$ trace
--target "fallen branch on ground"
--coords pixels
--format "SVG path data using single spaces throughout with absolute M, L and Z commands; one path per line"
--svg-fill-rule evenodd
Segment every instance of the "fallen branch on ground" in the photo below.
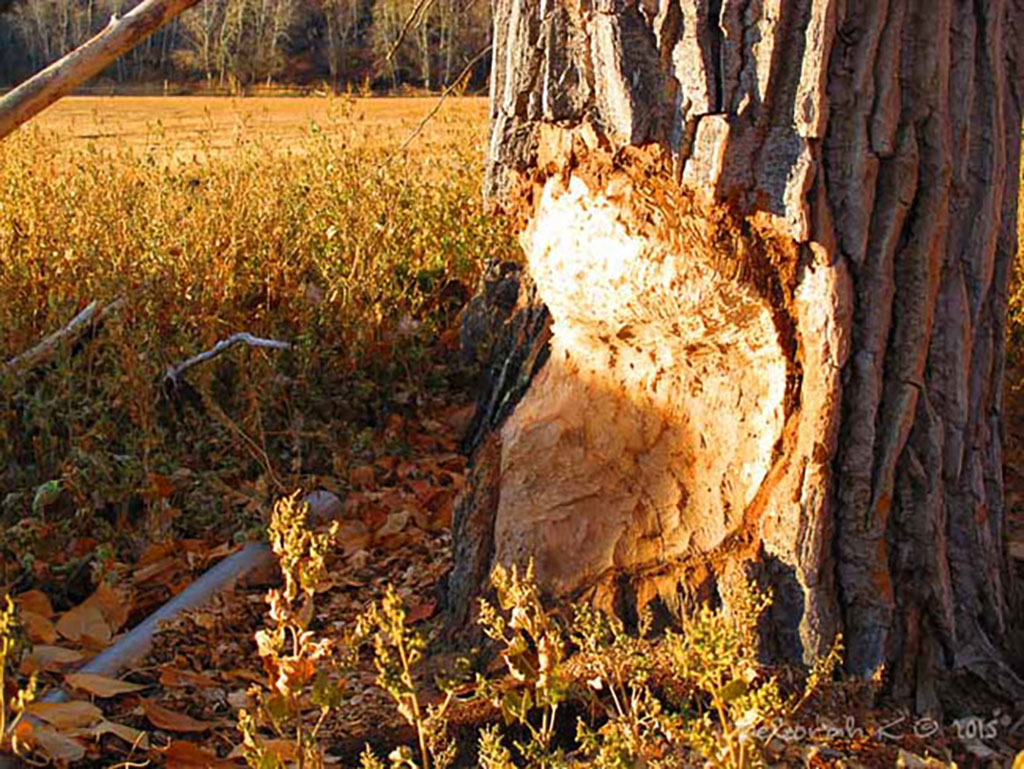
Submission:
M 249 543 L 237 552 L 223 559 L 185 589 L 95 657 L 76 672 L 115 678 L 124 670 L 141 662 L 152 648 L 154 638 L 161 626 L 182 616 L 184 612 L 197 609 L 211 602 L 215 596 L 225 592 L 245 576 L 255 572 L 273 568 L 276 564 L 276 556 L 266 543 Z M 308 507 L 308 522 L 311 527 L 337 516 L 340 504 L 334 495 L 321 491 L 313 491 L 302 500 Z M 41 702 L 52 703 L 69 701 L 68 691 L 57 687 L 41 698 Z M 16 759 L 0 756 L 0 769 L 13 769 L 21 764 Z M 31 715 L 27 721 L 38 723 Z
M 284 350 L 293 348 L 291 343 L 257 337 L 247 332 L 240 332 L 226 339 L 219 341 L 210 349 L 185 360 L 168 368 L 164 378 L 164 383 L 173 387 L 177 387 L 181 376 L 185 371 L 194 366 L 217 357 L 235 345 L 242 343 L 254 347 Z
M 31 349 L 0 364 L 0 375 L 8 375 L 23 374 L 33 370 L 52 359 L 63 346 L 77 342 L 87 335 L 94 334 L 110 314 L 120 310 L 124 303 L 121 298 L 105 306 L 100 306 L 97 301 L 93 301 L 62 328 L 52 333 Z

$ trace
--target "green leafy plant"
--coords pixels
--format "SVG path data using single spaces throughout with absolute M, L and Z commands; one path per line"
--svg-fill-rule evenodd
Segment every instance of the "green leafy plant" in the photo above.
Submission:
M 831 650 L 815 663 L 800 696 L 787 697 L 782 694 L 776 677 L 768 675 L 758 657 L 758 623 L 762 614 L 771 604 L 771 595 L 744 579 L 723 589 L 723 608 L 717 611 L 706 605 L 685 621 L 682 634 L 668 633 L 664 642 L 675 677 L 684 686 L 684 717 L 677 725 L 677 735 L 695 747 L 712 766 L 739 769 L 763 765 L 763 745 L 771 739 L 777 725 L 794 716 L 813 693 L 830 680 L 841 657 L 841 639 L 837 638 Z
M 268 673 L 268 688 L 251 690 L 258 704 L 253 714 L 243 710 L 239 713 L 239 727 L 243 735 L 246 762 L 255 769 L 278 769 L 286 764 L 282 749 L 261 736 L 259 727 L 268 726 L 278 739 L 292 742 L 288 753 L 295 755 L 300 769 L 316 769 L 323 766 L 323 753 L 316 737 L 331 710 L 340 707 L 344 700 L 344 688 L 331 679 L 331 668 L 337 674 L 351 659 L 351 644 L 319 637 L 307 628 L 314 615 L 314 597 L 318 585 L 326 579 L 325 556 L 338 528 L 334 523 L 327 534 L 314 533 L 306 527 L 308 506 L 297 503 L 297 494 L 279 501 L 274 507 L 269 527 L 269 541 L 281 567 L 283 588 L 269 590 L 267 597 L 274 626 L 257 632 L 256 637 L 259 654 Z M 310 727 L 305 720 L 306 711 L 311 708 L 319 710 L 316 720 Z
M 500 728 L 496 723 L 490 726 L 482 728 L 479 733 L 478 746 L 478 765 L 483 769 L 515 769 L 515 764 L 511 753 L 503 743 Z
M 574 619 L 571 639 L 577 651 L 574 657 L 574 672 L 585 680 L 591 709 L 604 715 L 604 722 L 599 729 L 592 729 L 582 718 L 577 723 L 577 738 L 585 755 L 594 766 L 627 768 L 652 763 L 669 752 L 668 742 L 673 730 L 673 720 L 652 690 L 652 680 L 657 668 L 658 649 L 649 637 L 652 619 L 649 609 L 642 612 L 637 634 L 628 633 L 621 620 L 584 604 L 574 606 Z
M 512 743 L 525 765 L 540 767 L 572 765 L 615 768 L 688 766 L 693 764 L 692 748 L 711 766 L 738 769 L 763 765 L 763 747 L 779 723 L 795 716 L 813 694 L 829 682 L 840 659 L 840 641 L 814 665 L 800 694 L 786 696 L 758 656 L 758 622 L 771 597 L 745 580 L 725 590 L 722 610 L 705 606 L 684 622 L 682 632 L 652 638 L 650 612 L 642 611 L 637 634 L 628 631 L 620 620 L 583 603 L 573 607 L 572 632 L 564 632 L 553 613 L 544 609 L 531 564 L 524 573 L 498 566 L 491 575 L 499 606 L 481 602 L 480 621 L 488 636 L 498 641 L 513 684 L 478 679 L 479 692 L 499 708 L 507 725 L 519 724 L 530 738 Z M 568 700 L 585 709 L 592 718 L 577 720 L 577 748 L 569 754 L 552 746 L 559 706 Z M 480 765 L 504 769 L 515 764 L 496 727 L 479 734 Z
M 760 592 L 744 580 L 739 586 L 726 590 L 723 598 L 727 609 L 716 611 L 705 605 L 684 622 L 684 633 L 667 633 L 666 647 L 678 678 L 690 686 L 685 703 L 690 714 L 682 723 L 687 741 L 693 744 L 713 766 L 739 768 L 757 765 L 760 759 L 758 743 L 749 736 L 754 728 L 781 715 L 785 706 L 775 678 L 760 681 L 761 665 L 757 657 L 757 623 L 762 613 L 770 604 L 770 595 Z

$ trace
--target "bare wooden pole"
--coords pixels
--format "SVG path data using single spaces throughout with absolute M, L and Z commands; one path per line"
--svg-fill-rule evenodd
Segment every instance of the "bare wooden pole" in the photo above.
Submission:
M 112 63 L 120 56 L 144 40 L 157 30 L 195 4 L 200 0 L 144 0 L 124 17 L 113 16 L 106 28 L 81 46 L 40 72 L 0 99 L 0 139 L 4 138 L 18 127 Z

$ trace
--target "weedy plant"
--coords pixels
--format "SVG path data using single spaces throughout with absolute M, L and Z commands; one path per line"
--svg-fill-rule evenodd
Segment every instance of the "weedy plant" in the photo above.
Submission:
M 552 614 L 544 609 L 534 575 L 532 561 L 522 575 L 514 564 L 509 570 L 498 564 L 492 572 L 491 581 L 497 596 L 498 607 L 483 599 L 480 604 L 479 622 L 487 636 L 500 643 L 502 656 L 516 688 L 503 688 L 482 678 L 478 680 L 481 695 L 491 700 L 501 711 L 506 724 L 517 723 L 528 732 L 529 740 L 515 742 L 515 747 L 530 765 L 544 767 L 557 765 L 565 761 L 561 751 L 552 749 L 559 707 L 569 698 L 569 680 L 564 667 L 565 655 L 564 632 Z
M 441 704 L 424 706 L 416 678 L 416 668 L 422 660 L 427 643 L 423 635 L 407 624 L 407 611 L 399 594 L 390 585 L 381 603 L 372 605 L 360 625 L 359 635 L 372 641 L 375 667 L 378 673 L 376 684 L 391 696 L 403 718 L 416 729 L 420 764 L 407 746 L 399 746 L 388 756 L 391 768 L 444 769 L 455 761 L 457 748 L 447 733 L 447 714 L 462 680 L 461 663 L 453 674 L 439 679 L 437 683 L 444 696 Z M 364 769 L 373 769 L 384 765 L 367 745 L 361 760 Z
M 513 760 L 512 754 L 504 744 L 500 728 L 496 723 L 480 729 L 478 741 L 478 765 L 483 769 L 515 769 L 516 765 Z
M 809 698 L 831 679 L 841 656 L 841 638 L 837 638 L 829 652 L 815 663 L 799 696 L 783 696 L 776 677 L 768 675 L 758 656 L 758 623 L 763 613 L 771 604 L 771 594 L 743 579 L 724 587 L 723 597 L 724 608 L 717 610 L 704 606 L 685 621 L 682 634 L 667 632 L 663 646 L 671 662 L 674 678 L 684 686 L 683 712 L 673 734 L 698 750 L 712 766 L 730 769 L 741 769 L 764 765 L 763 750 L 781 724 L 794 717 Z
M 320 637 L 308 629 L 314 614 L 314 598 L 317 588 L 327 577 L 324 559 L 337 530 L 336 522 L 326 534 L 314 533 L 307 528 L 308 506 L 297 503 L 297 494 L 279 501 L 274 507 L 269 526 L 269 541 L 281 567 L 283 587 L 268 591 L 269 615 L 275 626 L 256 632 L 258 652 L 268 673 L 268 689 L 254 688 L 251 692 L 256 701 L 255 712 L 240 711 L 238 723 L 243 735 L 246 762 L 254 769 L 282 769 L 293 756 L 300 769 L 317 769 L 324 765 L 323 752 L 316 737 L 329 713 L 344 703 L 343 685 L 331 679 L 331 673 L 339 674 L 351 660 L 352 643 Z M 260 726 L 269 728 L 275 736 L 272 742 L 260 735 Z M 315 723 L 307 724 L 307 712 L 310 708 L 318 712 Z
M 717 611 L 705 606 L 685 622 L 683 634 L 667 633 L 665 644 L 676 678 L 688 685 L 690 693 L 684 700 L 684 715 L 678 727 L 680 734 L 715 766 L 738 769 L 759 764 L 760 745 L 751 735 L 757 727 L 780 717 L 785 711 L 785 704 L 775 678 L 762 679 L 762 666 L 758 659 L 757 623 L 762 613 L 771 603 L 770 595 L 759 591 L 747 581 L 741 581 L 738 585 L 724 590 L 723 600 L 727 608 Z
M 652 686 L 659 656 L 657 646 L 650 638 L 652 616 L 648 607 L 642 611 L 637 634 L 628 632 L 621 620 L 584 604 L 574 606 L 572 642 L 577 650 L 574 659 L 575 674 L 585 680 L 591 710 L 603 715 L 604 723 L 596 730 L 580 718 L 577 725 L 577 738 L 584 754 L 594 766 L 626 768 L 645 765 L 667 765 L 670 751 L 669 741 L 674 731 L 675 719 L 665 711 Z
M 800 696 L 783 696 L 777 681 L 758 659 L 758 622 L 771 597 L 744 579 L 724 592 L 724 609 L 703 608 L 683 624 L 683 632 L 651 637 L 651 614 L 642 613 L 637 634 L 629 632 L 620 620 L 584 604 L 575 606 L 572 630 L 566 633 L 542 604 L 531 564 L 524 573 L 498 566 L 491 575 L 499 606 L 481 602 L 480 621 L 488 635 L 499 642 L 514 686 L 480 679 L 479 692 L 499 707 L 507 724 L 520 724 L 530 739 L 513 743 L 523 765 L 534 767 L 581 766 L 623 769 L 638 767 L 682 767 L 694 763 L 686 748 L 697 751 L 710 766 L 739 769 L 763 765 L 763 744 L 771 739 L 773 727 L 795 716 L 811 695 L 829 682 L 842 652 L 839 642 L 813 667 Z M 577 747 L 569 754 L 553 745 L 559 705 L 570 701 L 592 715 L 591 720 L 577 719 Z M 481 732 L 478 747 L 481 765 L 501 769 L 516 764 L 496 727 Z
M 0 754 L 7 752 L 22 756 L 29 748 L 24 730 L 32 731 L 27 722 L 22 721 L 27 706 L 34 700 L 36 690 L 36 675 L 32 675 L 27 685 L 21 688 L 9 675 L 9 668 L 13 669 L 20 651 L 24 644 L 14 603 L 8 595 L 4 599 L 5 607 L 0 612 Z

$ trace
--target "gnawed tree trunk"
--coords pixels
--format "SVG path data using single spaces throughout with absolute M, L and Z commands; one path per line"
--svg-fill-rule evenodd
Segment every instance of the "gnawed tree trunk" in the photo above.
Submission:
M 1005 662 L 1012 596 L 1004 536 L 1001 411 L 1007 281 L 1015 249 L 1021 119 L 1016 41 L 1023 15 L 1012 0 L 542 0 L 496 0 L 489 195 L 519 222 L 527 263 L 516 306 L 510 306 L 507 276 L 491 276 L 486 291 L 505 295 L 505 308 L 481 295 L 473 306 L 500 322 L 489 385 L 470 438 L 474 475 L 455 521 L 456 565 L 450 582 L 454 624 L 464 622 L 493 562 L 534 561 L 544 587 L 630 614 L 651 600 L 676 613 L 714 595 L 722 583 L 750 574 L 775 590 L 768 639 L 776 654 L 810 660 L 843 633 L 849 671 L 867 677 L 883 671 L 892 693 L 933 711 L 947 683 L 973 677 L 1016 697 L 1024 687 Z

